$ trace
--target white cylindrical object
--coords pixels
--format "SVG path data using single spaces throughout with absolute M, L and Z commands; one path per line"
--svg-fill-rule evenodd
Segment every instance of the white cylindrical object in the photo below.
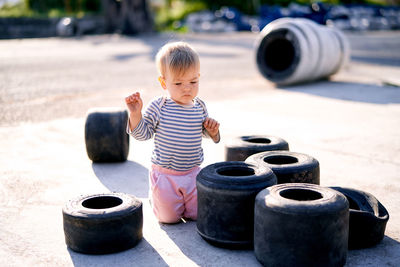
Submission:
M 298 18 L 282 18 L 269 23 L 262 31 L 258 39 L 256 53 L 256 60 L 258 68 L 262 75 L 269 80 L 280 85 L 288 85 L 305 82 L 308 82 L 327 77 L 339 71 L 342 66 L 348 61 L 349 55 L 349 45 L 347 40 L 343 34 L 338 30 L 317 24 L 311 20 Z

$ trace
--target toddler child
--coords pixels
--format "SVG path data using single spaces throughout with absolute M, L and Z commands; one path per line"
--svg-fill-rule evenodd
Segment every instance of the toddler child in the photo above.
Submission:
M 209 117 L 206 107 L 203 101 L 197 97 L 199 91 L 200 63 L 198 54 L 190 45 L 184 42 L 175 42 L 164 45 L 158 52 L 156 58 L 157 69 L 160 75 L 158 79 L 163 89 L 167 91 L 168 97 L 158 97 L 150 103 L 142 116 L 143 102 L 138 92 L 125 98 L 129 112 L 129 118 L 127 132 L 138 140 L 146 140 L 154 137 L 154 147 L 151 158 L 152 166 L 149 174 L 150 190 L 150 195 L 153 211 L 159 221 L 165 223 L 174 223 L 179 222 L 181 218 L 197 220 L 197 200 L 196 177 L 200 170 L 200 165 L 203 161 L 203 151 L 201 146 L 202 136 L 208 136 L 216 143 L 220 142 L 219 123 L 215 120 Z

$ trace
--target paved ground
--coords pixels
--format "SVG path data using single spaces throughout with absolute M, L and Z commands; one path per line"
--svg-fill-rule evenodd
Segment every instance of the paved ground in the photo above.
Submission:
M 214 35 L 169 35 L 128 38 L 117 36 L 94 36 L 77 39 L 33 39 L 0 41 L 0 266 L 7 266 L 220 266 L 260 266 L 252 251 L 233 251 L 213 247 L 200 238 L 193 222 L 170 225 L 159 225 L 150 210 L 147 199 L 148 184 L 147 179 L 151 142 L 137 142 L 132 139 L 128 161 L 116 164 L 92 164 L 86 155 L 83 133 L 86 109 L 95 106 L 123 106 L 123 97 L 134 90 L 140 89 L 146 101 L 162 92 L 157 83 L 153 58 L 158 48 L 167 40 L 188 40 L 199 50 L 202 62 L 201 97 L 206 101 L 211 115 L 220 121 L 222 141 L 218 146 L 205 139 L 205 165 L 224 160 L 224 142 L 231 137 L 248 134 L 266 134 L 280 136 L 289 142 L 291 150 L 308 154 L 319 160 L 321 168 L 321 185 L 353 187 L 373 193 L 391 213 L 384 240 L 374 248 L 349 251 L 346 266 L 400 266 L 400 188 L 398 184 L 400 169 L 400 94 L 399 84 L 400 70 L 400 32 L 379 32 L 365 34 L 347 33 L 352 45 L 352 60 L 348 66 L 329 80 L 292 87 L 279 88 L 261 77 L 254 63 L 254 46 L 255 34 L 241 33 Z M 101 256 L 92 256 L 75 253 L 65 247 L 61 210 L 66 201 L 80 194 L 106 192 L 111 191 L 131 193 L 142 199 L 144 204 L 144 238 L 135 248 L 120 253 Z

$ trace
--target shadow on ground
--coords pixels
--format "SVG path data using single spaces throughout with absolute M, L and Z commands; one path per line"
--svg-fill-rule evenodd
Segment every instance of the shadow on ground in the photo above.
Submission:
M 362 55 L 355 55 L 351 56 L 351 60 L 353 61 L 369 63 L 373 64 L 384 65 L 395 67 L 400 66 L 400 60 L 399 58 L 387 57 L 380 57 L 373 54 L 375 53 L 371 52 L 370 56 Z
M 202 239 L 198 233 L 197 234 L 196 222 L 189 221 L 191 222 L 176 224 L 160 224 L 161 229 L 165 231 L 169 237 L 187 257 L 199 266 L 203 266 L 206 261 L 205 256 L 209 254 L 210 258 L 217 255 L 220 257 L 231 257 L 233 252 L 236 258 L 247 258 L 247 263 L 251 263 L 251 266 L 261 266 L 256 259 L 252 249 L 244 250 L 231 250 L 213 246 Z M 400 243 L 386 235 L 383 240 L 374 247 L 356 250 L 348 250 L 346 266 L 368 266 L 376 263 L 380 263 L 376 266 L 397 266 L 398 264 L 399 257 L 387 257 L 387 255 L 396 255 L 399 248 Z M 206 248 L 199 250 L 199 247 Z
M 104 255 L 91 255 L 83 254 L 75 252 L 68 248 L 69 253 L 74 266 L 76 267 L 97 266 L 97 267 L 104 266 L 116 266 L 120 267 L 143 266 L 169 266 L 162 258 L 159 254 L 144 237 L 134 248 L 127 250 L 122 252 Z
M 182 252 L 184 254 L 199 266 L 204 262 L 204 256 L 196 247 L 200 242 L 204 242 L 204 245 L 209 245 L 197 234 L 196 222 L 190 221 L 185 223 L 171 224 L 160 224 L 160 227 L 179 248 Z
M 362 249 L 353 250 L 349 250 L 348 253 L 347 261 L 346 265 L 351 266 L 353 265 L 364 266 L 370 265 L 372 262 L 378 265 L 374 266 L 398 266 L 400 259 L 400 255 L 398 253 L 400 246 L 400 242 L 397 241 L 387 236 L 385 236 L 383 240 L 375 246 L 373 247 Z M 399 255 L 396 257 L 388 257 L 388 255 Z M 380 262 L 380 264 L 376 263 Z
M 124 162 L 118 163 L 93 163 L 92 166 L 94 172 L 102 184 L 104 184 L 110 191 L 130 194 L 140 198 L 147 198 L 148 196 L 149 185 L 148 180 L 148 169 L 140 164 L 129 160 Z
M 311 83 L 284 87 L 278 87 L 281 89 L 289 91 L 298 92 L 329 98 L 349 101 L 378 104 L 396 104 L 400 103 L 400 88 L 392 86 L 382 86 L 369 84 L 350 82 L 325 81 Z
M 184 254 L 191 260 L 199 266 L 209 265 L 214 267 L 214 263 L 208 262 L 207 258 L 223 257 L 227 258 L 226 264 L 232 261 L 231 257 L 245 259 L 250 266 L 261 266 L 256 259 L 252 249 L 234 250 L 213 246 L 204 240 L 198 233 L 196 223 L 195 221 L 187 221 L 186 223 L 170 224 L 160 224 L 160 227 L 179 248 L 183 254 Z

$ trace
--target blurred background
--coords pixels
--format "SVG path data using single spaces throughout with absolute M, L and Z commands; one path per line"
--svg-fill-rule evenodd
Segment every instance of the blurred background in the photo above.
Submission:
M 0 38 L 5 39 L 10 38 L 33 37 L 68 36 L 88 34 L 117 33 L 129 35 L 146 32 L 162 32 L 166 31 L 183 32 L 221 32 L 244 31 L 258 32 L 267 24 L 273 20 L 283 17 L 300 17 L 310 19 L 320 24 L 333 26 L 343 30 L 359 31 L 374 30 L 393 30 L 400 29 L 400 0 L 331 0 L 321 1 L 299 0 L 250 0 L 246 1 L 234 0 L 219 0 L 215 1 L 207 0 L 0 0 Z

